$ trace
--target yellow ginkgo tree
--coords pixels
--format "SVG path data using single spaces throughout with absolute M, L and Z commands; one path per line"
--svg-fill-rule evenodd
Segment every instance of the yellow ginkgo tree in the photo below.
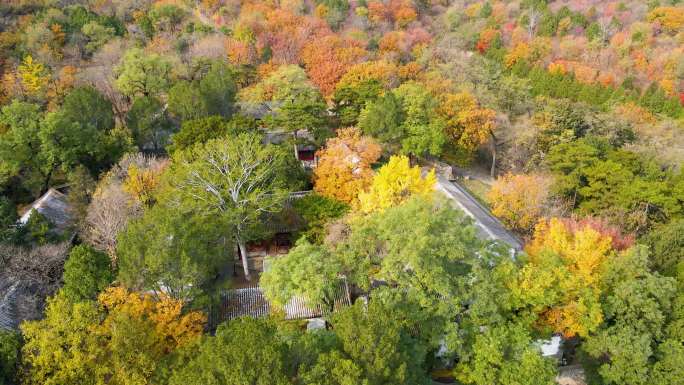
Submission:
M 536 227 L 533 238 L 526 248 L 528 262 L 522 269 L 517 284 L 518 294 L 524 302 L 538 305 L 534 311 L 538 313 L 542 324 L 569 337 L 577 335 L 586 336 L 597 329 L 603 319 L 600 300 L 601 292 L 601 279 L 607 263 L 616 255 L 611 236 L 600 232 L 588 225 L 581 227 L 570 226 L 567 222 L 556 217 L 548 221 L 542 219 Z
M 160 182 L 160 175 L 169 163 L 167 162 L 161 162 L 150 168 L 140 168 L 134 164 L 128 167 L 128 175 L 123 184 L 123 190 L 130 194 L 135 199 L 144 205 L 151 205 L 154 201 L 153 195 Z
M 434 170 L 429 171 L 426 175 L 422 176 L 422 171 L 420 167 L 411 167 L 408 157 L 404 156 L 392 156 L 387 164 L 380 168 L 379 172 L 375 175 L 368 190 L 359 194 L 358 199 L 358 208 L 361 212 L 368 213 L 379 211 L 396 206 L 407 200 L 413 196 L 422 196 L 428 198 L 432 196 L 436 182 L 436 178 Z
M 49 79 L 49 75 L 44 65 L 34 60 L 32 56 L 28 54 L 18 67 L 18 73 L 23 87 L 26 92 L 31 95 L 39 95 L 46 89 Z
M 437 110 L 439 114 L 445 121 L 445 133 L 453 144 L 472 154 L 479 147 L 488 143 L 492 154 L 492 167 L 491 172 L 493 176 L 496 160 L 496 139 L 494 133 L 496 126 L 496 111 L 480 106 L 479 101 L 470 93 L 466 91 L 454 94 L 448 93 L 441 97 L 441 102 Z
M 551 178 L 536 174 L 506 174 L 495 181 L 487 195 L 487 199 L 491 206 L 492 213 L 500 219 L 510 228 L 525 233 L 531 233 L 539 219 L 548 211 L 550 199 Z
M 145 384 L 158 383 L 152 379 L 165 361 L 175 352 L 198 341 L 201 337 L 207 319 L 206 315 L 198 311 L 186 311 L 182 301 L 173 299 L 163 294 L 158 296 L 132 291 L 122 287 L 110 287 L 100 294 L 97 301 L 73 302 L 61 293 L 48 299 L 44 319 L 24 322 L 21 327 L 25 344 L 22 351 L 22 358 L 26 366 L 26 384 Z

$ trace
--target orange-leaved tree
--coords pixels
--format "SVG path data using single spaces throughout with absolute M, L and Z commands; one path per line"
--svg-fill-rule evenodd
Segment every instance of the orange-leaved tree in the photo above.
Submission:
M 504 59 L 506 67 L 512 67 L 517 63 L 526 61 L 531 55 L 531 49 L 529 45 L 525 42 L 520 42 L 511 49 L 506 55 Z
M 317 40 L 323 36 L 330 35 L 331 31 L 326 21 L 311 15 L 299 15 L 282 7 L 269 10 L 259 10 L 263 7 L 267 9 L 270 7 L 264 2 L 247 2 L 242 6 L 241 17 L 247 20 L 258 19 L 259 13 L 264 12 L 266 16 L 265 23 L 256 27 L 261 33 L 257 34 L 257 46 L 270 47 L 272 55 L 271 60 L 278 64 L 294 64 L 299 62 L 303 47 L 313 41 Z
M 338 131 L 337 137 L 328 140 L 325 147 L 317 153 L 319 160 L 314 172 L 314 190 L 322 195 L 336 199 L 346 203 L 351 203 L 356 200 L 358 194 L 369 186 L 373 175 L 371 165 L 379 159 L 382 150 L 379 144 L 371 137 L 363 136 L 357 128 L 346 128 Z
M 336 35 L 329 35 L 313 40 L 302 49 L 301 58 L 312 82 L 318 86 L 324 96 L 329 97 L 333 92 L 337 83 L 340 79 L 351 66 L 361 61 L 367 54 L 367 52 L 360 42 L 349 39 L 344 39 Z
M 74 86 L 76 82 L 76 75 L 78 70 L 75 66 L 68 65 L 61 68 L 55 81 L 48 85 L 47 96 L 49 101 L 48 108 L 49 111 L 55 111 L 63 102 L 64 98 Z
M 403 28 L 412 22 L 415 21 L 418 15 L 416 10 L 412 2 L 407 0 L 391 0 L 388 5 L 389 10 L 397 28 Z

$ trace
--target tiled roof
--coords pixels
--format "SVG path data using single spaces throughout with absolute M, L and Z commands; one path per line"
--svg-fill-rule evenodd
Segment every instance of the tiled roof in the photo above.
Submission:
M 272 306 L 264 295 L 262 289 L 258 286 L 228 290 L 221 293 L 221 302 L 217 309 L 211 309 L 211 323 L 213 327 L 224 321 L 244 316 L 248 316 L 256 318 L 267 316 L 272 313 Z M 320 317 L 326 314 L 326 310 L 321 306 L 311 307 L 307 306 L 305 298 L 299 297 L 293 297 L 284 307 L 282 310 L 285 314 L 285 319 L 292 320 Z M 334 310 L 350 305 L 351 301 L 346 280 L 341 280 L 334 293 Z
M 0 330 L 14 330 L 15 326 L 14 317 L 4 311 L 4 309 L 0 309 Z
M 62 232 L 68 229 L 71 219 L 69 204 L 67 200 L 66 195 L 51 187 L 44 195 L 34 202 L 22 216 L 19 221 L 24 224 L 28 221 L 34 209 L 38 212 L 46 217 L 55 227 L 57 231 Z
M 17 325 L 16 317 L 13 306 L 14 302 L 14 295 L 16 291 L 18 283 L 15 283 L 10 285 L 9 289 L 7 291 L 0 299 L 0 330 L 12 330 L 16 329 Z
M 262 119 L 269 115 L 273 115 L 280 105 L 282 103 L 272 102 L 253 103 L 247 102 L 239 102 L 237 104 L 239 108 L 240 113 L 249 117 L 256 119 Z

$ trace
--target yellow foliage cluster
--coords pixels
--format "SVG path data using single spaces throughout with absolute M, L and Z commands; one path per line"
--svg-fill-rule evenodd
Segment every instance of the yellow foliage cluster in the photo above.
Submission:
M 347 45 L 340 47 L 337 51 L 338 59 L 345 63 L 349 63 L 352 65 L 362 59 L 366 54 L 366 50 L 361 45 L 363 44 L 351 39 L 350 39 Z
M 483 2 L 477 2 L 472 4 L 471 4 L 466 8 L 464 12 L 467 17 L 472 18 L 478 17 L 484 4 Z
M 507 174 L 496 180 L 487 196 L 492 209 L 492 213 L 503 221 L 510 228 L 526 233 L 530 231 L 543 215 L 549 198 L 551 181 L 547 177 L 532 174 L 528 175 L 524 174 L 519 175 Z
M 329 12 L 329 8 L 324 4 L 319 4 L 315 9 L 314 14 L 318 17 L 324 19 L 326 18 Z
M 156 169 L 142 169 L 133 164 L 129 166 L 127 173 L 127 177 L 123 182 L 123 190 L 130 194 L 135 199 L 139 202 L 146 205 L 152 203 L 154 191 L 158 185 L 160 180 L 159 176 L 166 164 L 164 162 L 163 166 Z
M 23 322 L 22 329 L 25 342 L 22 353 L 28 375 L 24 384 L 81 384 L 85 380 L 93 384 L 150 384 L 154 373 L 160 367 L 160 363 L 178 348 L 192 344 L 201 338 L 207 318 L 203 313 L 195 311 L 182 312 L 183 303 L 164 296 L 157 298 L 149 294 L 136 293 L 120 287 L 110 287 L 100 294 L 97 302 L 87 301 L 74 303 L 61 293 L 48 300 L 45 319 Z
M 420 64 L 414 61 L 413 61 L 399 67 L 398 75 L 403 81 L 410 80 L 415 80 L 421 72 L 422 68 Z
M 421 72 L 418 77 L 418 82 L 435 98 L 441 103 L 443 103 L 446 96 L 451 94 L 456 86 L 453 80 L 444 78 L 438 71 L 428 71 L 426 72 Z
M 599 301 L 601 276 L 605 264 L 615 255 L 611 237 L 600 233 L 587 225 L 578 229 L 572 229 L 557 217 L 549 221 L 543 220 L 536 226 L 533 239 L 526 247 L 530 262 L 523 268 L 519 282 L 520 294 L 524 296 L 535 296 L 541 290 L 550 290 L 553 285 L 557 298 L 555 304 L 538 310 L 543 322 L 557 332 L 561 332 L 568 338 L 576 335 L 585 336 L 595 330 L 601 324 L 603 317 Z
M 369 185 L 374 173 L 370 166 L 379 159 L 382 151 L 381 147 L 373 138 L 362 136 L 358 128 L 347 128 L 338 131 L 338 136 L 327 141 L 325 148 L 319 151 L 317 155 L 319 159 L 318 164 L 314 171 L 314 190 L 320 194 L 329 197 L 348 203 L 355 201 L 359 193 Z
M 566 17 L 562 19 L 561 19 L 558 24 L 558 33 L 562 35 L 563 34 L 569 32 L 571 27 L 572 27 L 573 22 L 571 18 L 570 17 Z
M 496 112 L 493 110 L 479 107 L 477 101 L 474 96 L 467 92 L 463 92 L 455 94 L 447 94 L 440 105 L 438 111 L 446 120 L 446 132 L 451 138 L 453 142 L 469 151 L 473 151 L 479 146 L 485 143 L 489 140 L 496 125 Z
M 240 42 L 248 43 L 252 43 L 256 41 L 256 37 L 252 29 L 247 25 L 240 23 L 235 26 L 234 31 L 232 35 L 234 39 Z
M 49 80 L 49 75 L 43 64 L 35 61 L 31 55 L 27 55 L 18 67 L 18 73 L 25 91 L 32 95 L 38 95 L 42 93 L 47 85 Z
M 677 95 L 677 82 L 675 79 L 669 78 L 664 78 L 659 81 L 660 86 L 665 92 L 668 96 L 673 97 Z
M 210 11 L 214 11 L 219 8 L 221 4 L 220 0 L 202 0 L 201 2 L 201 6 L 202 8 Z
M 276 71 L 277 71 L 280 66 L 276 63 L 275 63 L 271 60 L 270 60 L 266 63 L 262 63 L 257 66 L 257 77 L 260 79 L 265 79 L 268 77 Z
M 612 253 L 612 240 L 610 236 L 605 236 L 588 226 L 574 232 L 558 218 L 553 218 L 549 221 L 542 221 L 537 224 L 532 241 L 526 246 L 526 251 L 531 257 L 533 264 L 536 258 L 549 251 L 558 254 L 569 268 L 572 273 L 581 277 L 584 282 L 591 285 L 597 283 L 600 267 Z
M 563 75 L 567 73 L 567 69 L 565 65 L 562 61 L 554 61 L 548 65 L 547 70 L 552 74 L 558 74 Z
M 382 55 L 388 55 L 394 53 L 400 53 L 406 50 L 409 44 L 406 40 L 405 34 L 402 34 L 402 31 L 390 31 L 383 36 L 378 43 L 380 51 Z
M 673 7 L 659 7 L 650 12 L 647 19 L 651 22 L 659 22 L 666 31 L 673 33 L 678 33 L 684 26 L 684 8 L 671 6 Z
M 505 61 L 505 65 L 510 68 L 518 62 L 526 60 L 531 56 L 531 50 L 530 45 L 524 42 L 520 42 L 511 50 L 507 53 L 504 59 Z
M 132 12 L 133 20 L 137 23 L 139 23 L 146 15 L 146 13 L 144 11 L 140 10 L 136 10 Z
M 193 342 L 201 336 L 207 316 L 202 313 L 194 311 L 182 314 L 183 303 L 164 295 L 157 299 L 151 295 L 131 292 L 121 287 L 111 287 L 99 295 L 98 300 L 109 314 L 100 327 L 100 331 L 107 331 L 111 329 L 112 323 L 116 321 L 116 314 L 124 314 L 135 319 L 151 321 L 165 352 L 169 352 L 179 347 Z
M 340 80 L 336 86 L 338 89 L 345 86 L 354 86 L 366 81 L 372 80 L 376 80 L 387 89 L 391 88 L 397 85 L 398 81 L 398 73 L 399 69 L 395 63 L 383 60 L 371 61 L 359 63 L 352 66 L 349 69 L 340 79 Z
M 589 66 L 580 64 L 576 64 L 573 69 L 576 79 L 580 82 L 587 84 L 591 84 L 595 82 L 598 72 L 596 69 Z
M 387 164 L 382 167 L 375 176 L 368 191 L 360 193 L 358 197 L 358 208 L 361 212 L 368 213 L 385 210 L 385 209 L 396 206 L 407 200 L 413 196 L 421 196 L 427 198 L 431 198 L 433 194 L 436 182 L 436 178 L 434 170 L 432 170 L 422 177 L 420 167 L 411 167 L 408 157 L 402 156 L 392 156 Z
M 170 5 L 175 6 L 181 8 L 186 8 L 187 5 L 184 0 L 156 0 L 153 5 L 153 7 L 158 7 L 166 5 Z
M 637 124 L 654 124 L 657 120 L 655 116 L 649 111 L 633 102 L 626 102 L 628 103 L 621 104 L 616 107 L 615 110 L 616 115 L 624 118 L 628 121 Z

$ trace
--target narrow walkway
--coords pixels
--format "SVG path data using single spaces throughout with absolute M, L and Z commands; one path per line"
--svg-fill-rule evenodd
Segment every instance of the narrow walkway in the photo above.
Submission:
M 523 247 L 522 241 L 516 236 L 507 230 L 501 222 L 496 218 L 469 193 L 455 182 L 450 181 L 443 176 L 437 175 L 438 180 L 436 189 L 442 192 L 462 210 L 467 215 L 473 219 L 476 226 L 482 237 L 488 239 L 501 241 L 509 245 L 517 251 L 522 251 Z

